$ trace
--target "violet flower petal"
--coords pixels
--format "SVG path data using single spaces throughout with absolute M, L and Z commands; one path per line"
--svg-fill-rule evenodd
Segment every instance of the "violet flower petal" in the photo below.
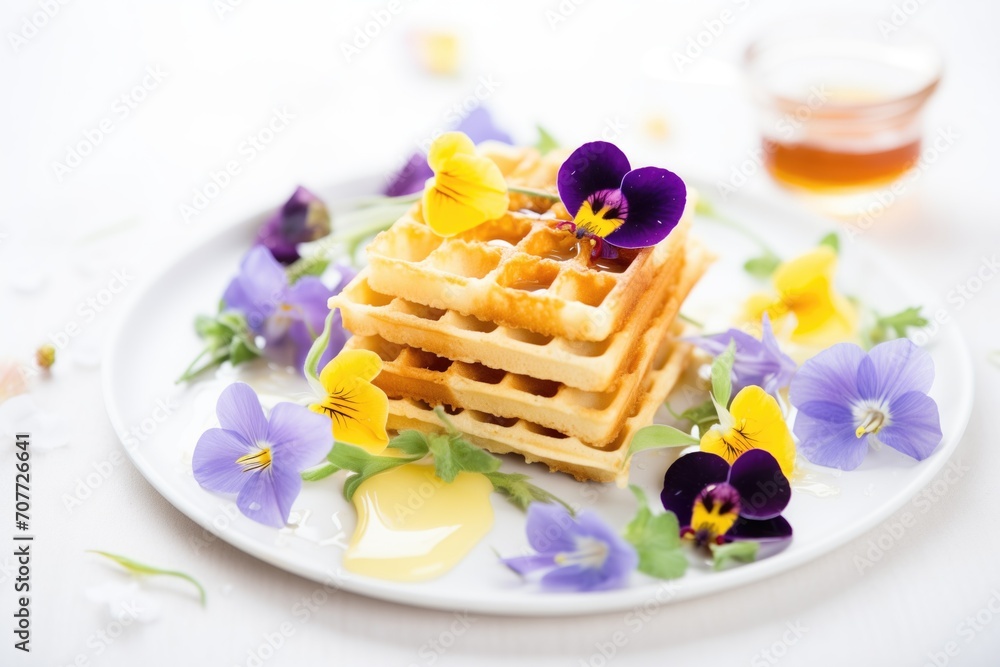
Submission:
M 878 397 L 890 400 L 909 391 L 918 391 L 925 394 L 929 393 L 934 377 L 934 368 L 932 359 L 927 352 L 908 339 L 902 338 L 881 343 L 870 350 L 868 354 L 874 365 L 879 380 L 875 392 Z
M 618 532 L 605 523 L 595 512 L 581 511 L 577 518 L 580 534 L 599 540 L 607 544 L 609 548 L 607 558 L 602 568 L 605 578 L 609 583 L 608 587 L 616 587 L 638 564 L 638 556 L 634 548 L 620 536 Z
M 619 189 L 623 179 L 630 169 L 630 164 L 624 153 L 616 145 L 602 141 L 596 141 L 584 144 L 575 150 L 560 167 L 557 178 L 557 186 L 560 197 L 570 216 L 575 216 L 588 196 L 600 190 Z
M 545 574 L 540 581 L 542 588 L 551 591 L 576 591 L 581 592 L 605 590 L 620 587 L 625 581 L 627 577 L 616 571 L 608 573 L 601 569 L 591 568 L 579 565 L 571 565 L 563 567 L 558 567 Z
M 763 356 L 769 359 L 774 365 L 762 388 L 767 392 L 774 395 L 789 385 L 797 370 L 797 364 L 791 357 L 783 352 L 774 334 L 768 313 L 764 313 L 761 323 L 762 329 L 761 343 L 763 348 Z
M 497 126 L 494 121 L 492 114 L 483 106 L 476 106 L 456 125 L 456 130 L 465 133 L 476 145 L 485 141 L 496 141 L 508 144 L 514 144 L 511 135 Z
M 415 193 L 423 190 L 427 180 L 433 176 L 433 172 L 427 163 L 427 158 L 423 153 L 419 152 L 413 154 L 401 168 L 391 176 L 384 190 L 385 196 L 394 197 Z
M 762 336 L 759 340 L 746 332 L 733 328 L 722 333 L 705 336 L 686 337 L 684 340 L 692 343 L 714 357 L 723 353 L 731 342 L 735 343 L 735 354 L 732 372 L 732 390 L 734 395 L 748 386 L 760 386 L 769 394 L 775 395 L 790 383 L 796 369 L 796 363 L 781 350 L 773 334 L 769 319 L 765 313 L 762 322 Z
M 870 356 L 866 355 L 860 362 L 858 367 L 856 379 L 857 393 L 862 399 L 878 401 L 880 397 L 879 388 L 879 378 L 873 361 Z
M 526 532 L 530 546 L 537 552 L 554 554 L 558 552 L 567 552 L 572 551 L 577 547 L 573 535 L 575 524 L 573 518 L 562 506 L 548 503 L 530 503 L 528 510 L 526 524 Z
M 740 516 L 755 520 L 764 520 L 776 517 L 785 509 L 791 497 L 791 485 L 782 472 L 776 459 L 769 453 L 760 449 L 751 449 L 739 456 L 732 465 L 728 482 L 740 493 Z
M 285 296 L 284 303 L 292 307 L 295 312 L 295 317 L 307 325 L 314 334 L 314 338 L 321 333 L 329 310 L 327 303 L 333 292 L 316 276 L 306 276 L 301 278 L 289 288 Z
M 856 426 L 850 409 L 845 406 L 824 401 L 815 401 L 800 406 L 794 422 L 794 433 L 800 440 L 798 449 L 811 463 L 846 470 L 853 470 L 861 464 L 868 450 L 868 434 L 863 434 L 861 438 L 856 437 Z
M 283 527 L 287 522 L 292 504 L 301 490 L 302 480 L 298 471 L 272 465 L 264 470 L 257 472 L 245 473 L 247 478 L 237 497 L 236 503 L 242 513 L 253 520 L 274 527 Z
M 284 269 L 266 247 L 254 246 L 242 259 L 238 275 L 231 280 L 223 295 L 223 301 L 226 308 L 243 312 L 252 331 L 261 333 L 267 320 L 282 301 L 287 287 L 287 278 Z
M 607 550 L 603 563 L 596 567 L 582 563 L 558 567 L 544 575 L 540 582 L 543 588 L 551 590 L 565 590 L 588 591 L 605 590 L 621 586 L 638 564 L 638 557 L 635 550 L 593 512 L 584 511 L 578 515 L 571 529 L 574 534 L 571 548 L 559 550 L 565 553 L 578 553 L 581 548 L 586 549 L 588 540 L 602 542 Z M 562 507 L 558 507 L 565 515 L 569 516 Z
M 628 203 L 628 213 L 626 223 L 606 237 L 607 243 L 624 248 L 640 248 L 652 246 L 663 240 L 677 225 L 684 211 L 686 199 L 686 187 L 682 179 L 668 170 L 656 167 L 644 167 L 627 173 L 621 183 L 621 189 Z
M 283 468 L 299 471 L 319 463 L 329 452 L 333 445 L 329 418 L 296 404 L 285 402 L 275 405 L 270 414 L 267 437 L 267 441 L 271 447 L 273 465 Z
M 199 485 L 208 490 L 223 493 L 236 493 L 240 491 L 245 481 L 242 476 L 242 466 L 236 463 L 237 459 L 253 451 L 254 447 L 249 444 L 236 433 L 219 428 L 210 428 L 201 435 L 193 452 L 192 465 L 194 476 Z
M 217 416 L 223 429 L 233 432 L 243 440 L 249 451 L 259 447 L 258 443 L 267 441 L 268 423 L 257 395 L 248 384 L 240 382 L 236 382 L 227 387 L 221 394 L 217 403 Z
M 547 553 L 545 554 L 535 554 L 501 559 L 503 563 L 518 574 L 523 576 L 539 570 L 555 567 L 555 553 Z
M 790 402 L 797 407 L 815 401 L 828 401 L 832 397 L 847 404 L 859 403 L 861 398 L 857 389 L 857 372 L 865 353 L 859 346 L 851 343 L 839 343 L 823 351 L 806 361 L 798 370 L 792 380 L 789 392 Z
M 263 224 L 258 232 L 255 244 L 267 248 L 275 259 L 284 264 L 288 264 L 300 258 L 297 248 L 297 244 L 315 240 L 330 233 L 330 218 L 325 206 L 321 200 L 306 188 L 298 186 L 290 198 Z
M 720 456 L 705 452 L 695 452 L 681 456 L 665 472 L 661 501 L 665 509 L 674 512 L 682 528 L 690 525 L 693 504 L 697 496 L 707 485 L 725 482 L 729 477 L 730 465 Z
M 322 332 L 328 312 L 327 300 L 334 294 L 318 277 L 306 276 L 297 281 L 287 292 L 284 302 L 292 309 L 287 313 L 294 321 L 289 325 L 283 346 L 292 348 L 290 352 L 286 351 L 282 354 L 284 363 L 293 363 L 298 367 L 302 367 L 312 343 Z M 269 351 L 265 345 L 265 352 Z
M 923 460 L 933 453 L 942 440 L 942 433 L 938 408 L 936 402 L 921 391 L 912 391 L 891 399 L 889 405 L 890 423 L 880 429 L 875 436 L 878 441 L 917 460 Z
M 726 537 L 733 540 L 751 540 L 763 542 L 769 542 L 789 539 L 793 533 L 792 527 L 784 517 L 779 516 L 766 520 L 759 520 L 747 519 L 742 517 L 737 520 L 731 529 L 727 532 Z

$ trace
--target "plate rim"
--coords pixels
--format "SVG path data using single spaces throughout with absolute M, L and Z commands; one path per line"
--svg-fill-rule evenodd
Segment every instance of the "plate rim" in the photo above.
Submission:
M 900 491 L 860 519 L 793 552 L 781 554 L 701 580 L 693 590 L 684 586 L 685 579 L 636 584 L 622 589 L 587 594 L 532 592 L 528 608 L 518 600 L 473 601 L 440 594 L 429 595 L 426 587 L 357 576 L 337 568 L 325 572 L 325 579 L 317 578 L 317 569 L 290 550 L 282 559 L 252 537 L 238 530 L 220 529 L 195 504 L 176 492 L 165 476 L 142 455 L 141 448 L 126 446 L 120 434 L 128 431 L 116 402 L 112 400 L 117 365 L 114 353 L 126 333 L 134 311 L 147 294 L 192 253 L 199 248 L 259 222 L 270 213 L 270 209 L 241 214 L 182 245 L 145 276 L 118 313 L 102 349 L 101 384 L 106 414 L 130 462 L 150 485 L 176 509 L 205 530 L 258 560 L 332 589 L 347 591 L 361 596 L 409 606 L 446 611 L 467 611 L 485 615 L 523 617 L 567 617 L 623 611 L 648 602 L 654 596 L 658 605 L 702 597 L 763 580 L 797 568 L 847 544 L 884 522 L 918 494 L 949 462 L 965 434 L 975 402 L 975 371 L 968 343 L 957 324 L 939 344 L 953 345 L 959 361 L 959 373 L 966 381 L 962 387 L 957 420 L 933 457 L 933 465 L 924 465 Z M 740 201 L 806 219 L 812 227 L 841 228 L 796 203 L 779 199 L 770 193 L 739 193 L 716 208 L 729 208 Z M 320 189 L 321 194 L 341 190 L 366 193 L 374 190 L 373 184 L 385 179 L 371 175 L 337 182 Z M 911 282 L 897 279 L 909 274 L 894 261 L 879 256 L 878 261 L 908 298 L 916 291 Z M 853 251 L 866 260 L 875 260 L 875 250 L 859 242 Z M 700 191 L 710 191 L 710 179 L 688 178 L 687 182 Z M 332 210 L 348 198 L 328 202 Z M 667 589 L 669 594 L 666 600 L 659 600 L 660 591 Z

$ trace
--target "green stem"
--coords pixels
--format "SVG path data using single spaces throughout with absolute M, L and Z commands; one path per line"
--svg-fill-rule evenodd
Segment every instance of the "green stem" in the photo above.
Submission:
M 343 224 L 346 220 L 350 228 L 357 219 L 364 223 L 374 217 L 375 221 L 339 234 L 335 233 L 317 241 L 318 250 L 312 255 L 298 259 L 285 269 L 290 283 L 294 283 L 304 275 L 308 274 L 317 263 L 327 261 L 333 249 L 337 246 L 344 246 L 352 262 L 358 246 L 367 239 L 389 228 L 407 209 L 408 205 L 397 204 L 374 210 L 366 210 L 355 211 L 337 218 L 338 224 Z
M 389 196 L 379 195 L 367 197 L 361 197 L 351 201 L 355 206 L 360 209 L 387 204 L 411 204 L 419 201 L 423 194 L 423 190 L 414 193 L 396 196 Z
M 301 476 L 304 481 L 317 481 L 325 478 L 341 470 L 339 467 L 327 461 L 315 467 L 302 472 Z
M 543 198 L 553 201 L 559 201 L 560 197 L 558 194 L 532 188 L 508 185 L 508 191 L 533 197 Z
M 704 329 L 704 324 L 688 316 L 683 313 L 679 313 L 678 318 L 691 324 L 699 328 L 700 329 Z
M 226 354 L 214 356 L 207 362 L 197 369 L 193 367 L 207 354 L 211 351 L 210 347 L 206 346 L 185 370 L 181 376 L 174 383 L 178 384 L 189 381 L 211 368 L 220 364 L 225 360 Z

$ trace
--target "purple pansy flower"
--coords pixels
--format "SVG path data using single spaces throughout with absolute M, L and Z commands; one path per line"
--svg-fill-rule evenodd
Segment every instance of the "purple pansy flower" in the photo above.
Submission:
M 847 470 L 859 467 L 871 444 L 881 443 L 921 461 L 931 454 L 942 440 L 942 434 L 937 404 L 927 394 L 934 380 L 934 366 L 929 354 L 907 339 L 898 339 L 876 345 L 868 353 L 853 343 L 836 344 L 806 361 L 792 380 L 789 396 L 791 402 L 798 410 L 793 429 L 800 442 L 799 449 L 812 463 Z
M 595 513 L 584 511 L 574 517 L 561 505 L 534 502 L 528 508 L 526 529 L 529 543 L 537 553 L 532 555 L 502 559 L 505 564 L 519 574 L 524 575 L 544 570 L 540 585 L 547 590 L 579 591 L 606 590 L 624 585 L 629 575 L 638 565 L 638 557 L 633 547 L 608 526 Z
M 572 223 L 565 223 L 580 237 L 587 236 L 599 240 L 595 252 L 603 252 L 605 243 L 617 248 L 642 248 L 656 245 L 671 232 L 680 220 L 686 204 L 686 186 L 679 176 L 663 168 L 646 167 L 633 170 L 625 154 L 616 145 L 603 141 L 597 141 L 581 145 L 560 167 L 557 179 L 558 191 L 562 202 L 573 219 Z
M 243 257 L 239 273 L 228 285 L 223 296 L 224 307 L 244 313 L 251 331 L 265 338 L 264 354 L 269 358 L 280 363 L 294 364 L 301 369 L 313 340 L 322 332 L 329 309 L 327 305 L 328 298 L 339 292 L 354 275 L 348 268 L 341 267 L 341 278 L 336 288 L 330 289 L 316 276 L 304 276 L 290 286 L 285 270 L 265 247 L 255 246 Z M 341 350 L 346 340 L 338 312 L 331 333 L 330 346 L 321 359 L 320 369 Z
M 399 171 L 391 177 L 384 191 L 385 196 L 400 196 L 422 191 L 427 180 L 434 175 L 427 162 L 427 156 L 421 151 L 412 155 Z M 512 140 L 510 135 L 496 126 L 490 113 L 481 105 L 471 111 L 455 126 L 454 130 L 465 133 L 475 144 L 491 140 L 511 144 Z
M 329 211 L 323 202 L 306 188 L 299 186 L 287 202 L 270 217 L 259 230 L 254 244 L 268 249 L 277 261 L 283 264 L 289 264 L 300 258 L 297 248 L 297 244 L 316 240 L 330 234 L 331 224 Z
M 743 540 L 774 542 L 792 537 L 792 528 L 781 515 L 790 500 L 791 488 L 776 459 L 769 453 L 760 449 L 751 449 L 739 456 L 732 465 L 718 455 L 705 452 L 695 452 L 679 457 L 666 472 L 661 498 L 664 508 L 677 516 L 682 536 L 692 540 L 700 546 Z
M 732 328 L 725 332 L 707 336 L 685 338 L 714 357 L 723 353 L 731 342 L 735 342 L 735 356 L 732 371 L 732 391 L 734 395 L 747 386 L 760 386 L 768 393 L 774 395 L 789 385 L 796 369 L 796 363 L 781 350 L 775 337 L 768 317 L 765 313 L 762 320 L 762 338 L 758 339 L 738 329 Z
M 192 465 L 195 478 L 202 487 L 213 492 L 237 494 L 236 503 L 242 513 L 250 519 L 269 526 L 282 527 L 287 523 L 291 507 L 302 487 L 301 471 L 320 462 L 333 446 L 329 419 L 293 403 L 278 403 L 267 418 L 256 394 L 246 383 L 234 383 L 225 389 L 219 397 L 216 412 L 222 428 L 209 428 L 199 439 L 194 452 Z

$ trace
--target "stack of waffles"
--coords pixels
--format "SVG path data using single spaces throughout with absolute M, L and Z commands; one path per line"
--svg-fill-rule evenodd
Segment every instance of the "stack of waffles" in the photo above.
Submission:
M 378 353 L 385 364 L 375 383 L 389 395 L 389 429 L 435 431 L 443 427 L 433 408 L 443 405 L 455 426 L 477 445 L 496 453 L 515 453 L 586 481 L 621 481 L 627 477 L 626 451 L 633 434 L 651 421 L 686 365 L 690 347 L 675 340 L 677 312 L 709 261 L 706 252 L 688 237 L 694 197 L 689 195 L 688 208 L 675 230 L 656 247 L 622 252 L 616 260 L 591 260 L 591 243 L 554 226 L 553 218 L 566 219 L 565 211 L 520 209 L 449 239 L 438 237 L 422 219 L 419 204 L 374 240 L 367 250 L 368 265 L 330 304 L 340 310 L 345 327 L 354 334 L 346 349 L 366 349 Z

